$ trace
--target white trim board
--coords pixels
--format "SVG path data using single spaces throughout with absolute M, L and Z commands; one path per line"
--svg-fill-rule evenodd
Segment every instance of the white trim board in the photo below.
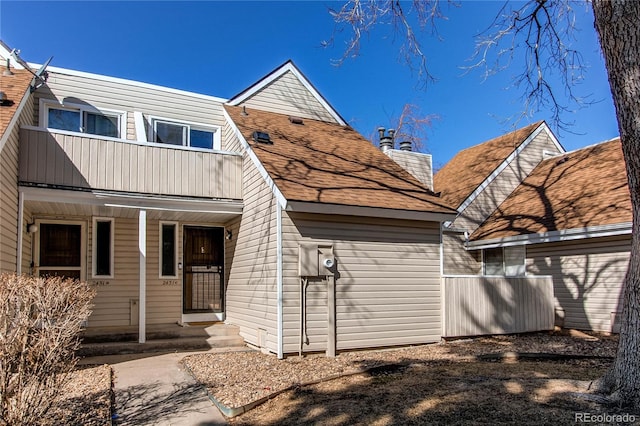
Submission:
M 595 226 L 582 228 L 576 228 L 542 233 L 528 234 L 485 240 L 470 241 L 465 247 L 468 250 L 484 249 L 522 245 L 546 243 L 577 240 L 589 238 L 628 235 L 632 233 L 632 222 L 625 222 L 616 224 Z
M 236 106 L 240 104 L 274 81 L 279 78 L 287 72 L 291 72 L 338 123 L 344 126 L 348 124 L 339 114 L 315 88 L 299 69 L 289 60 L 283 65 L 277 68 L 257 82 L 239 94 L 235 96 L 227 102 L 231 105 Z

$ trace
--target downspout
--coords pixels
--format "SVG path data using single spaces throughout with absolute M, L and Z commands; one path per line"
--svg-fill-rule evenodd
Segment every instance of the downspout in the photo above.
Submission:
M 444 262 L 443 231 L 444 223 L 440 221 L 439 226 L 439 231 L 440 261 L 440 279 L 441 285 L 440 294 L 441 302 L 441 338 L 445 336 L 446 326 L 445 322 L 446 318 L 446 313 L 445 294 L 446 290 L 444 272 Z
M 17 240 L 16 267 L 16 271 L 17 275 L 21 275 L 23 243 L 24 209 L 24 193 L 21 191 L 19 191 L 18 204 L 18 217 Z
M 278 359 L 284 359 L 283 350 L 283 271 L 282 226 L 282 208 L 280 203 L 276 203 L 276 210 L 277 254 L 276 266 L 277 268 L 277 277 L 276 275 L 277 285 L 277 353 Z
M 146 210 L 140 210 L 139 213 L 139 343 L 145 343 L 146 339 Z

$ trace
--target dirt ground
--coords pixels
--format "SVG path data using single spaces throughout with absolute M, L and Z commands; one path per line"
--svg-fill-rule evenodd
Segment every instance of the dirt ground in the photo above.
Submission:
M 320 356 L 290 357 L 283 360 L 256 352 L 229 354 L 204 354 L 185 358 L 185 364 L 214 397 L 229 407 L 238 407 L 268 396 L 273 398 L 239 416 L 229 419 L 230 424 L 247 425 L 330 425 L 483 424 L 575 424 L 576 413 L 626 414 L 614 408 L 602 406 L 585 397 L 593 380 L 601 376 L 610 364 L 617 345 L 617 337 L 561 331 L 553 333 L 538 333 L 516 336 L 493 336 L 393 350 L 353 352 L 343 353 L 333 359 Z M 495 354 L 540 353 L 553 356 L 531 358 L 526 357 L 502 359 Z M 640 413 L 636 413 L 636 423 L 640 424 Z M 329 378 L 321 383 L 305 384 Z

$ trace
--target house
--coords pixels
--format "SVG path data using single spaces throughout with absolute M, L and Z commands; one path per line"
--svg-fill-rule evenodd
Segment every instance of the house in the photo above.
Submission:
M 528 331 L 549 320 L 564 327 L 611 332 L 617 330 L 616 320 L 622 283 L 629 259 L 631 224 L 631 208 L 625 170 L 618 139 L 567 154 L 544 122 L 539 122 L 462 151 L 434 176 L 435 191 L 441 191 L 442 200 L 457 207 L 458 217 L 444 228 L 443 280 L 445 305 L 462 306 L 480 300 L 480 309 L 445 309 L 445 335 L 457 335 Z M 549 293 L 553 298 L 553 307 L 548 305 Z M 549 276 L 552 282 L 539 283 Z M 540 317 L 541 307 L 546 313 Z
M 27 90 L 32 76 L 21 61 L 10 66 L 15 75 L 25 74 L 22 99 L 2 133 L 10 159 L 2 177 L 3 199 L 2 270 L 39 275 L 61 275 L 85 280 L 98 291 L 87 328 L 137 326 L 140 343 L 145 342 L 147 325 L 215 321 L 237 325 L 245 342 L 282 357 L 288 353 L 325 351 L 332 356 L 337 350 L 434 342 L 441 339 L 441 223 L 455 219 L 455 211 L 406 170 L 351 129 L 292 62 L 285 63 L 230 100 L 132 81 L 49 66 L 35 90 Z M 8 47 L 1 45 L 0 59 L 12 58 Z

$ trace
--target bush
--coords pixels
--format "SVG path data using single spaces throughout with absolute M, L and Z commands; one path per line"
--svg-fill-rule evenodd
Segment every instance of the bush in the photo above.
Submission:
M 83 323 L 91 313 L 91 303 L 95 293 L 87 284 L 75 280 L 56 277 L 42 278 L 23 275 L 1 274 L 0 282 L 0 424 L 19 425 L 39 424 L 43 420 L 76 363 L 75 352 L 79 345 L 79 335 Z

